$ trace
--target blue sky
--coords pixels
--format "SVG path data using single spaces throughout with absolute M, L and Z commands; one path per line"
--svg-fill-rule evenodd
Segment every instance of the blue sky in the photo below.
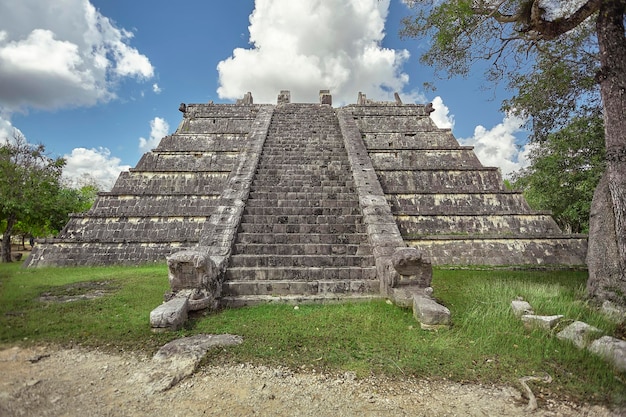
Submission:
M 507 97 L 506 91 L 486 87 L 480 68 L 469 79 L 437 80 L 432 69 L 421 65 L 418 59 L 428 40 L 399 39 L 400 19 L 411 12 L 401 0 L 243 0 L 218 1 L 190 0 L 181 3 L 168 0 L 19 0 L 0 0 L 0 138 L 10 136 L 16 128 L 32 143 L 43 143 L 52 154 L 67 157 L 66 176 L 72 180 L 89 175 L 108 189 L 121 170 L 135 166 L 142 154 L 156 145 L 161 137 L 174 131 L 181 120 L 179 103 L 230 103 L 251 90 L 255 103 L 274 102 L 280 90 L 289 89 L 295 102 L 317 102 L 319 89 L 331 89 L 334 106 L 355 103 L 359 90 L 375 100 L 389 100 L 397 90 L 405 103 L 435 102 L 434 118 L 441 127 L 451 127 L 461 143 L 474 145 L 483 165 L 500 166 L 505 176 L 526 163 L 516 144 L 525 134 L 519 130 L 520 121 L 506 117 L 499 110 L 501 100 Z M 423 82 L 433 82 L 437 91 L 424 91 Z

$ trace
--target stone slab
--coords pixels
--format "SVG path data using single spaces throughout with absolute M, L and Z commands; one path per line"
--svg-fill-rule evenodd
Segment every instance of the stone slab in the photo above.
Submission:
M 604 358 L 606 360 L 611 363 L 619 370 L 626 373 L 626 341 L 609 336 L 603 336 L 591 343 L 589 347 L 589 351 Z
M 152 328 L 157 331 L 160 330 L 177 330 L 181 327 L 187 319 L 189 308 L 188 299 L 184 297 L 176 297 L 162 304 L 154 309 L 150 314 L 150 323 Z
M 513 312 L 516 317 L 522 317 L 520 316 L 534 314 L 534 312 L 531 305 L 526 301 L 522 300 L 512 300 L 511 305 Z
M 441 326 L 448 326 L 450 323 L 450 310 L 444 306 L 439 304 L 431 298 L 423 295 L 415 295 L 413 298 L 413 313 L 415 318 L 419 321 L 423 328 L 429 328 Z
M 575 321 L 557 334 L 556 337 L 562 340 L 569 340 L 576 346 L 581 349 L 586 348 L 593 340 L 601 335 L 601 330 L 586 323 L 579 321 Z
M 145 393 L 149 395 L 166 391 L 174 386 L 179 382 L 192 374 L 208 350 L 215 347 L 224 347 L 237 345 L 243 343 L 243 337 L 227 334 L 216 335 L 200 334 L 175 340 L 161 347 L 154 356 L 147 370 L 133 375 L 130 380 L 143 382 L 145 389 Z
M 561 320 L 565 316 L 561 315 L 557 315 L 545 316 L 530 314 L 521 315 L 521 319 L 525 327 L 531 329 L 536 328 L 546 330 L 550 330 L 556 326 Z

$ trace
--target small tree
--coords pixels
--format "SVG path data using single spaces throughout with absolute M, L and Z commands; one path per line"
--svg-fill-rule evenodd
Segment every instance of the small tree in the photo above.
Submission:
M 52 158 L 46 155 L 44 145 L 30 145 L 22 135 L 16 132 L 12 139 L 6 138 L 0 146 L 0 219 L 4 226 L 0 257 L 0 262 L 11 262 L 11 237 L 15 226 L 19 221 L 23 224 L 44 224 L 50 216 L 54 212 L 60 187 L 60 178 L 65 161 L 61 158 Z

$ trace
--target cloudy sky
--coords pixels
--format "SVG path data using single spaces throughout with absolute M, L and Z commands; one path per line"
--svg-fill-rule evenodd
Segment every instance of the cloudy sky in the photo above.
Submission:
M 67 158 L 66 173 L 69 178 L 93 177 L 108 189 L 122 170 L 135 166 L 142 154 L 154 147 L 163 136 L 174 131 L 182 118 L 177 110 L 180 103 L 229 103 L 251 91 L 256 103 L 275 103 L 279 90 L 291 90 L 292 102 L 317 102 L 319 89 L 330 89 L 336 106 L 355 103 L 359 90 L 375 100 L 391 99 L 397 90 L 405 103 L 434 103 L 437 110 L 432 116 L 440 127 L 450 127 L 463 145 L 474 145 L 483 165 L 499 166 L 506 175 L 524 164 L 524 152 L 520 150 L 520 120 L 507 117 L 497 110 L 507 92 L 486 88 L 479 69 L 471 79 L 437 80 L 431 68 L 420 66 L 418 59 L 427 41 L 398 38 L 400 19 L 411 12 L 400 0 L 245 0 L 226 1 L 110 0 L 0 0 L 0 138 L 10 136 L 16 128 L 32 143 L 43 143 L 52 154 Z M 422 89 L 425 82 L 432 82 L 438 90 L 433 92 Z

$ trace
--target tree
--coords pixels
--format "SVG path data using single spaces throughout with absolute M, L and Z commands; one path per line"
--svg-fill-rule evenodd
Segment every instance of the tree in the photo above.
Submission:
M 577 117 L 567 126 L 559 131 L 548 134 L 544 140 L 536 142 L 530 156 L 531 166 L 515 174 L 514 186 L 523 190 L 527 201 L 535 210 L 550 210 L 561 229 L 576 233 L 588 233 L 589 226 L 590 207 L 594 191 L 604 171 L 604 129 L 601 114 L 594 114 L 589 116 Z
M 66 160 L 59 158 L 52 158 L 46 155 L 44 145 L 30 145 L 21 134 L 15 133 L 12 139 L 6 139 L 0 147 L 0 220 L 4 226 L 0 257 L 0 262 L 11 262 L 11 236 L 17 223 L 28 224 L 45 224 L 57 207 L 61 172 Z
M 582 0 L 565 2 L 541 0 L 411 0 L 416 12 L 414 18 L 404 19 L 403 34 L 410 36 L 431 36 L 432 42 L 429 49 L 422 57 L 423 61 L 446 71 L 451 75 L 466 75 L 474 62 L 484 59 L 492 63 L 487 76 L 492 80 L 502 79 L 513 65 L 515 71 L 523 70 L 535 58 L 538 51 L 548 51 L 564 39 L 572 39 L 578 31 L 585 31 L 593 23 L 596 39 L 598 61 L 594 77 L 599 86 L 603 112 L 606 159 L 605 172 L 594 194 L 591 210 L 588 259 L 589 277 L 587 288 L 589 296 L 598 301 L 609 300 L 626 306 L 626 134 L 626 39 L 624 23 L 626 0 Z
M 576 118 L 594 118 L 601 114 L 602 105 L 600 95 L 599 86 L 594 77 L 599 67 L 599 54 L 592 24 L 585 22 L 581 27 L 564 35 L 556 42 L 547 44 L 536 50 L 534 59 L 527 71 L 512 71 L 507 76 L 509 80 L 508 87 L 514 95 L 503 103 L 502 110 L 527 120 L 532 140 L 540 143 L 545 141 L 550 134 L 564 129 Z

